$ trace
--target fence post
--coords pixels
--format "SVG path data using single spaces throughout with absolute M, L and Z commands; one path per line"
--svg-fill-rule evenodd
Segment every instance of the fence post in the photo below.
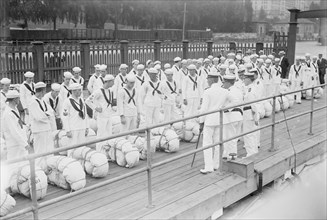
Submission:
M 210 56 L 208 55 L 213 55 L 213 42 L 214 41 L 211 40 L 207 41 L 207 55 Z
M 82 72 L 82 76 L 85 80 L 87 82 L 89 78 L 90 68 L 90 41 L 84 40 L 80 42 L 81 48 L 81 58 Z M 87 85 L 87 83 L 84 83 L 84 85 Z
M 276 96 L 273 97 L 273 101 L 272 110 L 273 108 L 272 115 L 272 124 L 271 139 L 271 146 L 269 150 L 271 152 L 276 151 L 275 144 L 275 117 L 276 101 Z
M 160 60 L 160 55 L 161 45 L 161 41 L 157 40 L 155 41 L 154 42 L 154 59 L 156 60 Z
M 223 171 L 223 158 L 222 160 L 224 150 L 223 137 L 223 112 L 221 109 L 219 112 L 220 121 L 219 132 L 219 143 L 220 141 L 219 148 L 219 172 L 222 173 Z M 214 146 L 213 148 L 213 153 L 214 151 Z
M 183 45 L 183 59 L 187 59 L 188 57 L 188 47 L 189 41 L 188 40 L 184 40 L 182 41 Z
M 121 59 L 121 63 L 128 64 L 128 43 L 130 43 L 126 40 L 121 40 L 120 43 L 120 47 Z
M 29 161 L 30 165 L 31 183 L 31 191 L 32 205 L 33 211 L 32 209 L 33 215 L 34 220 L 38 220 L 39 219 L 38 212 L 38 207 L 36 191 L 36 184 L 35 167 L 35 160 L 34 158 Z
M 44 51 L 43 44 L 45 44 L 41 41 L 34 41 L 36 42 L 32 42 L 33 46 L 33 64 L 36 70 L 36 77 L 37 81 L 41 81 L 43 82 L 45 77 L 44 76 Z
M 236 42 L 229 42 L 229 50 L 232 51 L 236 51 Z
M 256 45 L 256 53 L 259 54 L 259 51 L 264 49 L 264 44 L 261 42 L 257 42 Z
M 147 142 L 147 170 L 148 188 L 148 208 L 152 208 L 154 207 L 152 203 L 152 160 L 151 143 L 151 138 L 150 129 L 148 129 L 146 130 Z
M 311 93 L 311 105 L 310 120 L 310 124 L 309 133 L 307 134 L 312 135 L 313 135 L 313 118 L 314 102 L 314 88 L 312 88 L 311 91 L 312 95 Z

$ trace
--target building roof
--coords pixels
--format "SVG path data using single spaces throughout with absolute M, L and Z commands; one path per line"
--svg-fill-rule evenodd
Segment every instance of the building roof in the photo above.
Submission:
M 298 24 L 313 24 L 315 23 L 310 20 L 305 18 L 301 18 L 297 20 Z M 276 22 L 273 24 L 289 24 L 289 20 L 281 20 L 283 21 Z

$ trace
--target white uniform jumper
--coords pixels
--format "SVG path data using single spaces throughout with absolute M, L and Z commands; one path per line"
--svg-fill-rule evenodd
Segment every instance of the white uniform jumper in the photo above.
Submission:
M 263 83 L 265 90 L 266 97 L 273 96 L 275 92 L 274 77 L 273 79 L 272 71 L 272 67 L 267 68 L 266 66 L 265 68 L 264 66 L 262 75 L 263 79 Z
M 203 91 L 201 82 L 199 77 L 196 74 L 193 78 L 191 75 L 187 75 L 189 76 L 185 77 L 182 83 L 182 98 L 187 100 L 187 106 L 185 106 L 185 117 L 186 117 L 197 114 L 199 106 L 200 106 L 200 100 L 202 96 L 202 91 Z
M 164 121 L 166 122 L 171 121 L 177 119 L 177 114 L 178 116 L 177 110 L 177 106 L 176 108 L 177 102 L 177 97 L 179 88 L 176 82 L 176 81 L 169 82 L 168 80 L 162 82 L 162 91 L 164 95 L 163 105 L 164 113 Z
M 301 90 L 301 83 L 303 83 L 304 72 L 303 71 L 304 69 L 302 65 L 298 65 L 294 64 L 290 67 L 289 75 L 289 79 L 291 84 L 290 87 L 291 91 Z M 301 92 L 299 92 L 294 94 L 296 102 L 299 103 L 301 103 Z
M 113 90 L 114 92 L 115 97 L 118 94 L 119 90 L 123 88 L 126 84 L 127 80 L 126 79 L 126 75 L 124 76 L 120 73 L 115 77 Z
M 20 89 L 20 101 L 22 105 L 22 108 L 25 109 L 27 108 L 29 111 L 29 107 L 31 99 L 35 93 L 35 89 L 34 86 L 35 86 L 33 82 L 29 84 L 25 81 L 21 84 Z M 25 115 L 25 121 L 28 125 L 30 123 L 29 120 L 29 116 L 27 115 Z
M 274 95 L 278 95 L 280 91 L 281 77 L 282 70 L 280 66 L 277 67 L 275 66 L 272 67 L 272 72 L 274 85 L 275 89 L 274 87 Z
M 97 79 L 100 77 L 98 76 L 94 73 L 90 78 L 88 82 L 87 88 L 91 95 L 95 90 L 93 89 L 96 87 Z
M 55 123 L 51 125 L 53 131 L 58 129 L 57 126 L 57 124 L 60 119 L 61 108 L 62 102 L 60 100 L 59 94 L 55 99 L 51 96 L 51 92 L 48 92 L 47 95 L 46 93 L 42 99 L 47 105 L 51 107 L 54 112 L 54 120 L 51 120 L 51 122 L 54 122 L 55 120 Z

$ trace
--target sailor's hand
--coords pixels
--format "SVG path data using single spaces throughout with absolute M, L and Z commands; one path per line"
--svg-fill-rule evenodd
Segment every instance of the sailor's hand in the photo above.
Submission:
M 259 126 L 259 122 L 260 121 L 256 120 L 254 121 L 256 126 Z
M 202 103 L 203 99 L 201 97 L 200 101 L 200 105 L 202 105 Z
M 32 149 L 33 148 L 29 145 L 26 145 L 25 148 L 29 153 Z
M 184 99 L 183 102 L 184 105 L 187 105 L 188 103 L 186 99 Z
M 71 131 L 67 131 L 66 134 L 66 135 L 68 138 L 72 138 L 72 132 Z
M 140 117 L 141 119 L 140 114 L 139 112 L 137 115 L 137 123 L 141 122 L 140 121 Z
M 200 124 L 200 129 L 199 127 L 200 132 L 202 132 L 204 127 L 204 123 L 200 123 L 199 126 Z
M 95 110 L 96 111 L 100 113 L 102 112 L 102 108 L 100 107 L 96 107 Z
M 86 128 L 85 131 L 85 136 L 88 136 L 89 130 L 89 128 Z
M 121 122 L 124 126 L 126 123 L 126 119 L 124 115 L 122 115 L 120 116 L 121 120 Z
M 29 112 L 27 108 L 24 109 L 25 115 L 29 115 Z

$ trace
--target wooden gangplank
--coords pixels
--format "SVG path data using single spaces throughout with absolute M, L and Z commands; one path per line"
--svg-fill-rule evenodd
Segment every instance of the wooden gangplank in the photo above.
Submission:
M 203 153 L 198 153 L 193 168 L 190 167 L 192 156 L 153 169 L 152 177 L 153 191 L 153 208 L 147 207 L 147 178 L 145 172 L 80 195 L 67 199 L 55 204 L 40 209 L 39 213 L 40 219 L 160 219 L 174 218 L 178 219 L 193 218 L 202 219 L 210 217 L 212 213 L 220 207 L 227 207 L 237 201 L 257 190 L 258 184 L 257 174 L 253 173 L 247 177 L 238 174 L 237 170 L 233 173 L 226 172 L 221 175 L 216 172 L 206 175 L 199 174 L 199 169 L 203 168 Z M 261 131 L 261 145 L 259 153 L 246 159 L 238 159 L 237 163 L 244 167 L 250 160 L 256 170 L 263 173 L 263 185 L 279 177 L 294 165 L 294 153 L 285 123 L 276 125 L 275 146 L 278 146 L 278 150 L 274 152 L 267 151 L 271 145 L 271 127 Z M 288 122 L 291 135 L 297 155 L 297 166 L 311 159 L 326 152 L 326 109 L 314 112 L 313 129 L 313 135 L 308 135 L 310 118 L 308 115 L 293 119 Z M 168 154 L 161 152 L 155 153 L 153 157 L 154 163 L 182 153 L 194 148 L 196 144 L 181 143 L 180 151 L 173 154 Z M 310 110 L 311 101 L 304 99 L 301 105 L 296 104 L 285 112 L 287 117 Z M 49 185 L 47 196 L 41 202 L 69 193 L 69 191 Z M 105 179 L 113 178 L 132 171 L 110 163 L 110 173 Z M 16 194 L 15 198 L 17 202 L 15 212 L 30 205 L 30 200 Z M 326 105 L 326 93 L 323 98 L 314 102 L 315 108 Z M 87 177 L 87 186 L 97 183 L 104 180 Z M 261 119 L 261 125 L 271 124 L 271 118 Z M 32 219 L 33 215 L 29 213 L 15 219 Z M 239 142 L 239 154 L 244 155 L 243 143 Z M 276 113 L 276 121 L 284 118 L 283 113 Z M 142 161 L 137 167 L 146 167 L 146 162 Z

